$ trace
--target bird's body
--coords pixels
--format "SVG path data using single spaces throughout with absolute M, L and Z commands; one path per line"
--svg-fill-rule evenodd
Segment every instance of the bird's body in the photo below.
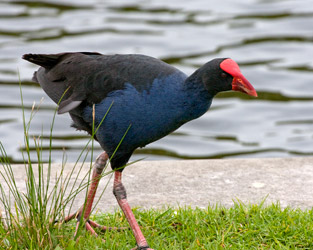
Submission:
M 38 65 L 42 66 L 34 75 L 33 80 L 39 83 L 44 90 L 53 101 L 59 104 L 58 113 L 64 113 L 69 112 L 75 128 L 86 131 L 91 135 L 93 126 L 97 130 L 95 137 L 106 153 L 101 154 L 95 164 L 93 179 L 87 201 L 87 208 L 84 217 L 88 220 L 96 187 L 98 182 L 97 177 L 102 172 L 105 162 L 109 157 L 112 169 L 119 169 L 115 172 L 114 193 L 134 232 L 139 249 L 149 249 L 137 223 L 134 218 L 126 199 L 126 192 L 121 182 L 121 171 L 135 149 L 144 146 L 165 136 L 178 128 L 185 123 L 201 116 L 209 109 L 213 98 L 218 92 L 230 90 L 240 91 L 256 97 L 256 92 L 250 83 L 241 74 L 238 66 L 233 60 L 225 58 L 215 59 L 205 64 L 188 77 L 184 73 L 172 66 L 160 60 L 148 56 L 132 54 L 128 55 L 103 55 L 98 53 L 82 52 L 80 53 L 43 54 L 26 54 L 23 58 Z M 94 222 L 88 221 L 85 226 L 90 230 L 90 225 Z M 82 208 L 79 213 L 81 217 Z
M 91 135 L 93 123 L 92 108 L 95 103 L 95 127 L 100 126 L 95 136 L 104 150 L 111 156 L 116 151 L 111 161 L 112 168 L 119 168 L 126 164 L 135 149 L 146 145 L 165 136 L 178 128 L 183 124 L 202 115 L 209 109 L 213 96 L 207 90 L 204 84 L 190 79 L 181 71 L 157 59 L 147 56 L 134 54 L 126 55 L 103 55 L 96 53 L 68 53 L 55 55 L 37 55 L 32 57 L 37 63 L 43 65 L 34 75 L 34 80 L 38 82 L 56 104 L 61 100 L 59 110 L 62 114 L 68 110 L 73 120 L 73 126 L 78 129 L 88 131 Z M 123 141 L 117 151 L 115 150 L 124 136 Z

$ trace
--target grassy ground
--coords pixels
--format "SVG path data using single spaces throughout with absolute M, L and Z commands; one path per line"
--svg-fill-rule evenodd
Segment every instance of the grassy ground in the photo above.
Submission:
M 135 214 L 150 245 L 155 249 L 262 249 L 313 249 L 313 210 L 305 211 L 300 210 L 282 209 L 277 203 L 266 207 L 259 205 L 245 205 L 237 202 L 232 208 L 219 207 L 203 209 L 180 208 L 176 209 L 170 208 L 163 210 L 143 210 L 135 209 Z M 130 249 L 136 246 L 131 230 L 120 231 L 100 232 L 97 238 L 83 230 L 80 236 L 75 241 L 73 235 L 75 228 L 75 221 L 63 225 L 55 225 L 50 230 L 51 242 L 46 242 L 46 246 L 37 247 L 41 239 L 29 238 L 25 238 L 20 232 L 8 231 L 5 227 L 0 227 L 0 249 L 64 249 L 68 250 L 77 249 L 104 249 L 113 250 Z M 120 211 L 113 214 L 99 214 L 91 218 L 104 225 L 117 226 L 129 226 Z

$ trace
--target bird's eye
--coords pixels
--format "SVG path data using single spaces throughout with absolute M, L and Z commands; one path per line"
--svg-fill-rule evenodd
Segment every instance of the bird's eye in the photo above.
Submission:
M 221 76 L 222 78 L 226 78 L 227 76 L 227 74 L 223 72 L 222 71 Z

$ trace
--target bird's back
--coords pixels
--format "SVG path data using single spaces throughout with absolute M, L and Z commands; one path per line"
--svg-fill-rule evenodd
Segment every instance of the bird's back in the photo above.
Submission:
M 119 55 L 103 55 L 98 53 L 84 52 L 79 53 L 41 54 L 25 54 L 23 58 L 42 67 L 34 73 L 33 80 L 39 83 L 46 93 L 54 102 L 59 103 L 62 96 L 59 108 L 59 113 L 64 113 L 73 110 L 83 102 L 89 105 L 101 102 L 109 93 L 116 90 L 123 89 L 126 83 L 130 83 L 140 92 L 148 89 L 156 78 L 169 75 L 179 70 L 159 60 L 152 57 L 137 54 Z

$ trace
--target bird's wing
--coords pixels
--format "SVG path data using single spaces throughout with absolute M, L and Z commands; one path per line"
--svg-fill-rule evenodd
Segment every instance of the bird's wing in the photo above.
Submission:
M 90 105 L 101 102 L 110 92 L 124 88 L 125 83 L 130 83 L 139 91 L 148 90 L 155 79 L 160 77 L 169 75 L 179 70 L 157 59 L 150 57 L 136 54 L 122 55 L 104 55 L 97 53 L 83 52 L 77 53 L 45 54 L 27 54 L 23 56 L 24 59 L 41 66 L 34 74 L 33 80 L 39 83 L 44 90 L 53 101 L 59 104 L 58 112 L 63 113 L 71 111 L 83 103 Z

